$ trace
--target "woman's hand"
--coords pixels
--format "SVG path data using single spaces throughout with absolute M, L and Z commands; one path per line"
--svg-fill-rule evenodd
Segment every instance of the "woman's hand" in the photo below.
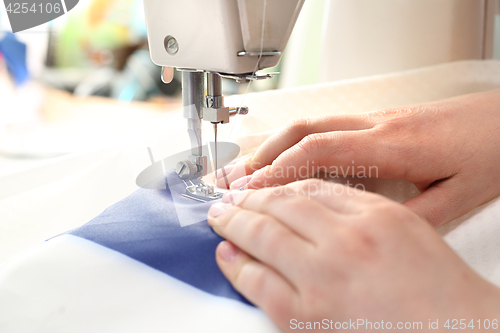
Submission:
M 236 289 L 257 306 L 263 309 L 284 332 L 291 332 L 315 322 L 322 324 L 316 331 L 335 328 L 336 323 L 356 323 L 359 331 L 371 331 L 369 324 L 395 329 L 400 325 L 413 325 L 409 331 L 429 330 L 428 323 L 438 320 L 440 332 L 447 319 L 465 319 L 467 323 L 487 319 L 491 322 L 500 319 L 500 291 L 481 278 L 457 257 L 430 225 L 408 209 L 376 194 L 357 194 L 349 187 L 317 180 L 306 180 L 281 187 L 231 192 L 225 195 L 223 202 L 211 207 L 208 220 L 214 231 L 228 240 L 218 246 L 216 256 L 219 267 Z M 236 206 L 229 204 L 232 198 Z
M 415 184 L 422 193 L 404 204 L 436 227 L 441 225 L 500 195 L 500 89 L 488 92 L 473 94 L 436 102 L 358 115 L 331 116 L 294 121 L 265 142 L 254 155 L 237 164 L 230 165 L 224 172 L 219 172 L 218 186 L 233 182 L 230 188 L 260 188 L 277 184 L 285 184 L 300 179 L 311 177 L 320 170 L 338 174 L 342 170 L 355 170 L 358 177 L 375 177 L 389 179 L 404 179 Z

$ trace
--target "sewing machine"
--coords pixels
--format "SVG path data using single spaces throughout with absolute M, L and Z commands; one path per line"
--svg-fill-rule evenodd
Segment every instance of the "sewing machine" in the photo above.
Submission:
M 191 147 L 191 154 L 188 158 L 177 163 L 176 171 L 183 181 L 192 181 L 187 190 L 190 196 L 211 200 L 219 198 L 222 194 L 215 191 L 214 187 L 202 181 L 201 177 L 207 174 L 207 157 L 202 148 L 201 119 L 213 123 L 215 137 L 214 164 L 217 171 L 217 124 L 227 124 L 232 116 L 248 113 L 248 108 L 242 106 L 236 107 L 225 106 L 222 91 L 222 78 L 234 79 L 238 82 L 246 82 L 273 77 L 270 73 L 258 74 L 257 70 L 277 66 L 303 4 L 305 0 L 205 0 L 201 1 L 185 0 L 144 0 L 150 54 L 154 63 L 162 67 L 162 81 L 168 83 L 172 80 L 174 68 L 182 72 L 182 90 L 183 114 L 187 121 L 187 126 Z M 205 95 L 205 80 L 207 94 Z

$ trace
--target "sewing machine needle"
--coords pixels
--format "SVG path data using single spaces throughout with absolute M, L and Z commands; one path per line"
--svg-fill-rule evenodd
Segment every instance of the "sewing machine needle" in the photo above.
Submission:
M 214 127 L 215 141 L 215 150 L 214 148 L 215 159 L 214 164 L 215 162 L 215 177 L 217 180 L 217 171 L 218 167 L 217 155 L 217 123 L 214 123 Z

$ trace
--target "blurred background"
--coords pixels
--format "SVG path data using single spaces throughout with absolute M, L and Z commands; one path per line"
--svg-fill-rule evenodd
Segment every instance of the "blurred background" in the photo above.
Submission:
M 160 81 L 160 68 L 150 61 L 142 0 L 84 0 L 68 13 L 48 23 L 12 35 L 5 7 L 0 4 L 0 142 L 0 173 L 15 169 L 30 159 L 52 158 L 77 151 L 92 149 L 116 142 L 139 122 L 180 107 L 180 78 L 177 72 L 173 82 L 167 85 Z M 307 0 L 280 63 L 266 72 L 282 72 L 273 79 L 241 84 L 226 79 L 223 85 L 225 94 L 230 95 L 338 81 L 388 73 L 466 59 L 500 59 L 500 44 L 495 36 L 500 36 L 499 0 Z

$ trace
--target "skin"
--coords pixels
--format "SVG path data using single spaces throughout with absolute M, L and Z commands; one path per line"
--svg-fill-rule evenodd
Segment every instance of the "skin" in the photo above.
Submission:
M 358 115 L 327 116 L 293 121 L 266 141 L 255 154 L 229 166 L 218 175 L 217 185 L 221 187 L 231 184 L 231 188 L 247 188 L 256 189 L 277 184 L 283 185 L 297 180 L 296 176 L 283 173 L 287 166 L 299 167 L 313 164 L 317 166 L 335 167 L 378 167 L 378 178 L 393 179 L 404 179 L 414 183 L 422 193 L 403 204 L 436 227 L 446 223 L 487 202 L 500 195 L 500 89 L 487 92 L 466 95 L 441 101 L 398 108 Z M 314 176 L 312 169 L 304 178 Z
M 237 290 L 253 303 L 264 310 L 283 332 L 298 331 L 289 322 L 293 319 L 302 322 L 320 322 L 324 319 L 334 322 L 347 322 L 362 319 L 374 322 L 390 322 L 394 326 L 399 322 L 422 322 L 423 331 L 428 331 L 428 321 L 439 321 L 439 331 L 449 331 L 443 327 L 447 319 L 465 319 L 467 324 L 480 319 L 500 320 L 500 291 L 473 272 L 446 244 L 429 224 L 412 211 L 379 195 L 368 193 L 360 194 L 348 187 L 318 180 L 308 180 L 292 183 L 282 187 L 229 192 L 223 197 L 223 202 L 213 205 L 209 212 L 208 221 L 216 233 L 227 239 L 218 246 L 216 253 L 217 262 L 223 273 Z M 372 331 L 362 326 L 359 331 Z M 460 331 L 472 331 L 469 327 Z M 310 332 L 323 330 L 306 330 Z

